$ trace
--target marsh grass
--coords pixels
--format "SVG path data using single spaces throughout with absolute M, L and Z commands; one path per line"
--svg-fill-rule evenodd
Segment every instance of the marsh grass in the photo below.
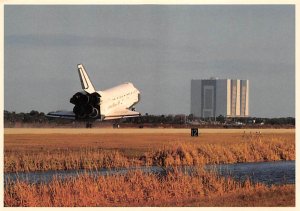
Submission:
M 148 165 L 171 166 L 188 165 L 220 164 L 230 163 L 253 162 L 288 160 L 295 160 L 295 143 L 291 142 L 286 142 L 285 139 L 279 138 L 274 138 L 268 139 L 264 138 L 259 135 L 253 136 L 245 136 L 243 141 L 238 143 L 224 144 L 202 144 L 201 147 L 191 144 L 177 143 L 172 146 L 165 146 L 158 150 L 146 153 L 140 158 Z
M 133 165 L 137 162 L 134 158 L 130 160 L 125 157 L 118 151 L 106 151 L 89 148 L 84 148 L 80 150 L 57 150 L 50 152 L 45 153 L 43 152 L 32 152 L 28 151 L 25 153 L 7 153 L 4 159 L 5 160 L 4 164 L 5 172 L 32 171 L 62 170 L 80 169 L 95 170 L 102 168 L 124 167 L 128 167 Z
M 216 141 L 211 143 L 208 141 L 201 143 L 186 142 L 182 140 L 173 141 L 172 143 L 162 144 L 154 149 L 150 149 L 142 153 L 134 153 L 135 148 L 130 149 L 130 154 L 127 153 L 128 150 L 113 148 L 115 149 L 104 149 L 97 147 L 74 147 L 70 144 L 61 149 L 58 147 L 52 146 L 51 148 L 43 147 L 30 149 L 30 144 L 25 148 L 20 144 L 8 149 L 5 146 L 4 157 L 4 172 L 33 171 L 62 170 L 80 169 L 95 170 L 102 168 L 111 168 L 120 167 L 139 166 L 144 165 L 149 166 L 153 165 L 164 166 L 194 165 L 213 164 L 248 162 L 270 161 L 285 160 L 295 160 L 295 142 L 293 139 L 281 137 L 266 137 L 259 134 L 245 134 L 241 136 L 239 141 Z
M 267 186 L 259 183 L 253 184 L 249 179 L 243 182 L 239 182 L 230 178 L 221 177 L 213 172 L 206 172 L 199 168 L 190 174 L 186 174 L 175 168 L 174 171 L 170 171 L 165 175 L 160 175 L 145 173 L 138 171 L 132 171 L 122 175 L 99 176 L 81 175 L 75 178 L 69 178 L 65 180 L 61 180 L 56 177 L 48 184 L 29 184 L 21 181 L 11 182 L 5 186 L 4 193 L 4 204 L 6 207 L 15 206 L 23 206 L 38 207 L 42 206 L 49 207 L 57 207 L 66 206 L 70 207 L 77 206 L 189 206 L 192 204 L 214 206 L 213 201 L 225 197 L 231 196 L 231 201 L 226 200 L 226 206 L 235 206 L 234 197 L 239 198 L 240 202 L 243 196 L 259 193 L 263 199 L 265 192 L 272 196 L 279 190 L 292 196 L 295 190 L 295 186 Z M 294 206 L 292 200 L 286 202 L 285 206 Z M 249 200 L 253 204 L 250 206 L 258 206 L 262 205 Z M 220 201 L 218 206 L 223 206 Z

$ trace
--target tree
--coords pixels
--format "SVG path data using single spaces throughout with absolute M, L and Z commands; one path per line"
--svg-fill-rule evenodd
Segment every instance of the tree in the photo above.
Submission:
M 225 123 L 226 118 L 222 115 L 218 115 L 220 116 L 216 117 L 216 121 L 217 121 L 221 123 Z

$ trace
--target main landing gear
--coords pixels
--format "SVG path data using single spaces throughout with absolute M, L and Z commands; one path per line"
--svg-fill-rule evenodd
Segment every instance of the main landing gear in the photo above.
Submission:
M 86 128 L 92 128 L 92 123 L 88 122 L 86 124 Z
M 113 128 L 120 128 L 120 124 L 118 123 L 113 123 Z
M 112 124 L 113 128 L 120 128 L 120 125 L 123 120 L 124 119 L 115 119 L 117 120 L 113 120 L 113 126 Z

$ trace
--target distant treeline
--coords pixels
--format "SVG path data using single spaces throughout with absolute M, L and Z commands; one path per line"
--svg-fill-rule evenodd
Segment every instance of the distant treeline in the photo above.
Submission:
M 157 123 L 166 124 L 193 124 L 198 125 L 196 124 L 203 125 L 286 125 L 295 126 L 295 117 L 270 118 L 264 118 L 250 117 L 244 118 L 246 117 L 240 118 L 227 118 L 221 115 L 215 118 L 202 118 L 193 116 L 192 114 L 188 115 L 179 114 L 177 115 L 149 115 L 147 114 L 139 118 L 134 118 L 126 120 L 127 122 L 142 123 L 159 124 Z
M 290 126 L 295 127 L 295 118 L 291 117 L 277 118 L 259 118 L 255 117 L 241 118 L 228 118 L 221 116 L 214 118 L 204 118 L 194 117 L 192 114 L 188 115 L 181 114 L 173 115 L 151 115 L 147 113 L 141 117 L 135 118 L 129 118 L 122 120 L 122 124 L 133 125 L 153 125 L 157 126 L 162 125 L 174 125 L 181 126 L 186 125 L 211 126 L 243 127 L 246 126 Z M 63 125 L 74 124 L 74 120 L 70 120 L 58 118 L 50 118 L 46 117 L 45 113 L 33 110 L 28 113 L 20 113 L 12 112 L 4 110 L 4 127 L 14 127 L 20 125 L 26 124 L 45 125 Z
M 40 112 L 33 110 L 28 113 L 25 113 L 21 112 L 22 113 L 11 112 L 4 110 L 4 123 L 5 121 L 10 122 L 14 122 L 31 123 L 44 123 L 50 120 L 48 120 L 48 119 L 43 112 Z

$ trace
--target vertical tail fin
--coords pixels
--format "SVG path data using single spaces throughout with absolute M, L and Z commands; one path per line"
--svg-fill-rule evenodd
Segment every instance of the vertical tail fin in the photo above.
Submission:
M 91 94 L 95 92 L 95 89 L 92 83 L 89 78 L 89 77 L 82 64 L 78 64 L 78 70 L 79 76 L 81 83 L 82 89 L 88 93 Z

